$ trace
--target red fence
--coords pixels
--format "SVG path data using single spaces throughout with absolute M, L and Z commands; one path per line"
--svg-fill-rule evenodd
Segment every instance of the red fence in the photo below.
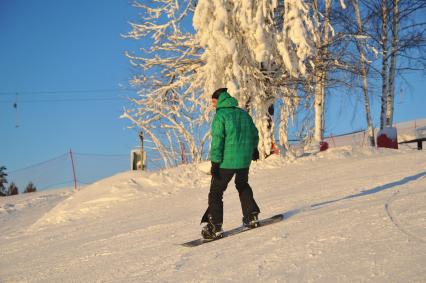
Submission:
M 6 171 L 9 184 L 13 182 L 18 186 L 19 192 L 23 192 L 30 181 L 36 186 L 38 191 L 48 189 L 68 187 L 73 188 L 77 188 L 97 181 L 120 172 L 128 171 L 130 168 L 130 159 L 129 155 L 94 154 L 76 153 L 71 151 L 51 159 L 28 167 L 12 171 Z

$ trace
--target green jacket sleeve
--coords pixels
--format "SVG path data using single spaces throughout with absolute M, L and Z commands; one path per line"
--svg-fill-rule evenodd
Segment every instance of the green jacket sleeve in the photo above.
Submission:
M 210 155 L 211 161 L 217 163 L 221 163 L 223 160 L 224 147 L 225 137 L 225 128 L 223 120 L 220 114 L 216 113 L 212 123 L 212 135 L 211 148 Z

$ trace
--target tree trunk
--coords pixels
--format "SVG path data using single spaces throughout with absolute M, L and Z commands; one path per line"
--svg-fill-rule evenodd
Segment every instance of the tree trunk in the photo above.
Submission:
M 289 135 L 288 128 L 290 119 L 294 120 L 295 111 L 299 103 L 299 99 L 294 99 L 296 92 L 295 90 L 291 90 L 291 96 L 285 97 L 285 95 L 282 99 L 282 103 L 280 106 L 280 119 L 279 138 L 280 144 L 285 148 L 286 152 L 286 156 L 294 158 L 296 155 L 294 151 L 293 151 L 289 142 Z
M 371 115 L 370 103 L 368 94 L 368 90 L 367 73 L 365 63 L 365 56 L 363 48 L 365 45 L 365 40 L 357 39 L 356 43 L 360 54 L 360 66 L 361 74 L 363 82 L 363 86 L 362 86 L 364 97 L 364 101 L 366 117 L 368 129 L 369 145 L 373 147 L 375 146 L 374 130 Z M 363 35 L 362 21 L 359 9 L 359 0 L 351 0 L 355 11 L 358 31 L 358 35 Z
M 314 101 L 315 118 L 314 141 L 318 144 L 323 140 L 324 130 L 324 120 L 325 98 L 325 86 L 327 75 L 326 65 L 326 61 L 328 56 L 328 50 L 330 27 L 330 20 L 331 0 L 325 0 L 325 14 L 323 28 L 323 33 L 318 36 L 316 44 L 317 50 L 317 56 L 315 68 L 315 78 L 316 82 L 315 89 L 315 103 Z M 317 1 L 315 0 L 314 5 L 315 13 L 318 20 L 319 9 Z
M 391 127 L 393 123 L 394 101 L 395 78 L 396 60 L 397 56 L 398 40 L 398 34 L 399 14 L 398 5 L 399 0 L 393 0 L 393 8 L 392 39 L 391 62 L 389 74 L 389 88 L 387 98 L 386 126 Z
M 323 140 L 324 128 L 324 87 L 324 72 L 321 70 L 317 70 L 316 73 L 315 97 L 314 107 L 315 113 L 315 120 L 314 139 L 316 144 L 318 144 Z
M 382 55 L 382 69 L 381 73 L 382 81 L 382 89 L 381 106 L 380 125 L 380 129 L 384 128 L 386 124 L 387 101 L 388 75 L 387 73 L 388 69 L 387 63 L 388 59 L 388 53 L 387 22 L 388 22 L 387 15 L 387 0 L 382 0 L 381 8 L 382 24 L 382 35 L 381 39 Z

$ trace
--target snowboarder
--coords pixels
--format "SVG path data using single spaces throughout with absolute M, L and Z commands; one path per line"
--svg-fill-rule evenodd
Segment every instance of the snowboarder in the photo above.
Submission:
M 226 189 L 228 184 L 235 174 L 235 184 L 238 191 L 242 209 L 243 217 L 243 225 L 252 228 L 257 227 L 260 210 L 254 199 L 252 190 L 248 182 L 248 174 L 251 161 L 259 159 L 259 153 L 257 148 L 258 142 L 258 132 L 250 115 L 245 111 L 237 106 L 238 104 L 237 100 L 228 93 L 226 88 L 220 88 L 213 93 L 212 98 L 212 103 L 216 110 L 216 114 L 213 120 L 212 127 L 212 136 L 210 156 L 211 158 L 211 171 L 212 177 L 209 195 L 208 196 L 208 207 L 200 222 L 208 224 L 202 228 L 201 234 L 204 239 L 213 239 L 220 238 L 223 232 L 222 228 L 223 218 L 223 194 Z

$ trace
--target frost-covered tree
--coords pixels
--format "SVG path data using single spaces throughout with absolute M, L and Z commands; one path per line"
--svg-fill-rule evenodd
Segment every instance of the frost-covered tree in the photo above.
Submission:
M 150 138 L 161 155 L 165 166 L 174 166 L 184 151 L 190 162 L 201 160 L 209 135 L 208 123 L 211 117 L 210 94 L 219 87 L 227 87 L 230 93 L 239 100 L 241 106 L 251 111 L 254 116 L 260 135 L 259 149 L 263 157 L 270 153 L 274 127 L 271 115 L 274 103 L 280 98 L 282 107 L 281 117 L 285 120 L 294 112 L 299 100 L 296 91 L 297 85 L 304 78 L 314 52 L 312 38 L 314 26 L 311 21 L 309 5 L 302 0 L 277 1 L 263 0 L 249 1 L 237 0 L 232 1 L 158 0 L 134 3 L 142 12 L 142 23 L 132 23 L 132 30 L 126 37 L 147 40 L 149 48 L 142 48 L 140 54 L 126 53 L 131 63 L 139 71 L 130 82 L 139 89 L 139 97 L 131 100 L 135 106 L 133 109 L 126 109 L 122 117 L 130 120 Z M 280 130 L 281 136 L 286 135 L 287 122 L 281 123 L 286 130 Z M 196 31 L 192 32 L 191 19 Z
M 317 26 L 315 39 L 316 49 L 314 72 L 315 86 L 315 97 L 314 101 L 315 117 L 315 121 L 314 140 L 317 145 L 323 140 L 324 127 L 325 92 L 327 77 L 329 70 L 327 62 L 329 57 L 328 53 L 331 33 L 332 32 L 330 20 L 331 4 L 331 0 L 325 0 L 324 12 L 321 12 L 320 6 L 317 0 L 313 0 L 314 11 L 313 15 L 318 26 Z
M 307 70 L 310 66 L 310 60 L 314 53 L 314 44 L 312 40 L 314 27 L 310 14 L 310 6 L 300 0 L 279 1 L 261 0 L 250 1 L 240 0 L 225 1 L 217 0 L 199 0 L 195 10 L 193 22 L 197 38 L 204 49 L 202 56 L 203 64 L 198 71 L 197 82 L 203 86 L 204 93 L 208 94 L 220 87 L 227 87 L 229 91 L 239 102 L 242 107 L 250 108 L 255 117 L 255 122 L 259 132 L 259 153 L 264 157 L 270 153 L 274 127 L 271 125 L 270 108 L 280 97 L 283 106 L 282 117 L 283 121 L 282 126 L 287 127 L 288 118 L 297 106 L 296 83 L 305 78 Z M 281 134 L 285 140 L 286 130 L 281 130 Z
M 130 100 L 136 106 L 132 109 L 125 109 L 122 117 L 130 120 L 134 126 L 139 127 L 154 144 L 154 150 L 158 151 L 166 168 L 184 162 L 197 162 L 202 159 L 209 132 L 207 124 L 209 117 L 210 109 L 207 101 L 202 96 L 202 88 L 196 83 L 199 70 L 202 64 L 200 56 L 202 51 L 191 29 L 189 20 L 192 16 L 196 0 L 157 0 L 151 1 L 136 2 L 134 6 L 142 11 L 142 18 L 140 23 L 131 23 L 132 29 L 126 37 L 134 39 L 144 39 L 150 47 L 141 49 L 139 54 L 125 53 L 131 63 L 138 72 L 129 82 L 138 89 L 138 97 Z

